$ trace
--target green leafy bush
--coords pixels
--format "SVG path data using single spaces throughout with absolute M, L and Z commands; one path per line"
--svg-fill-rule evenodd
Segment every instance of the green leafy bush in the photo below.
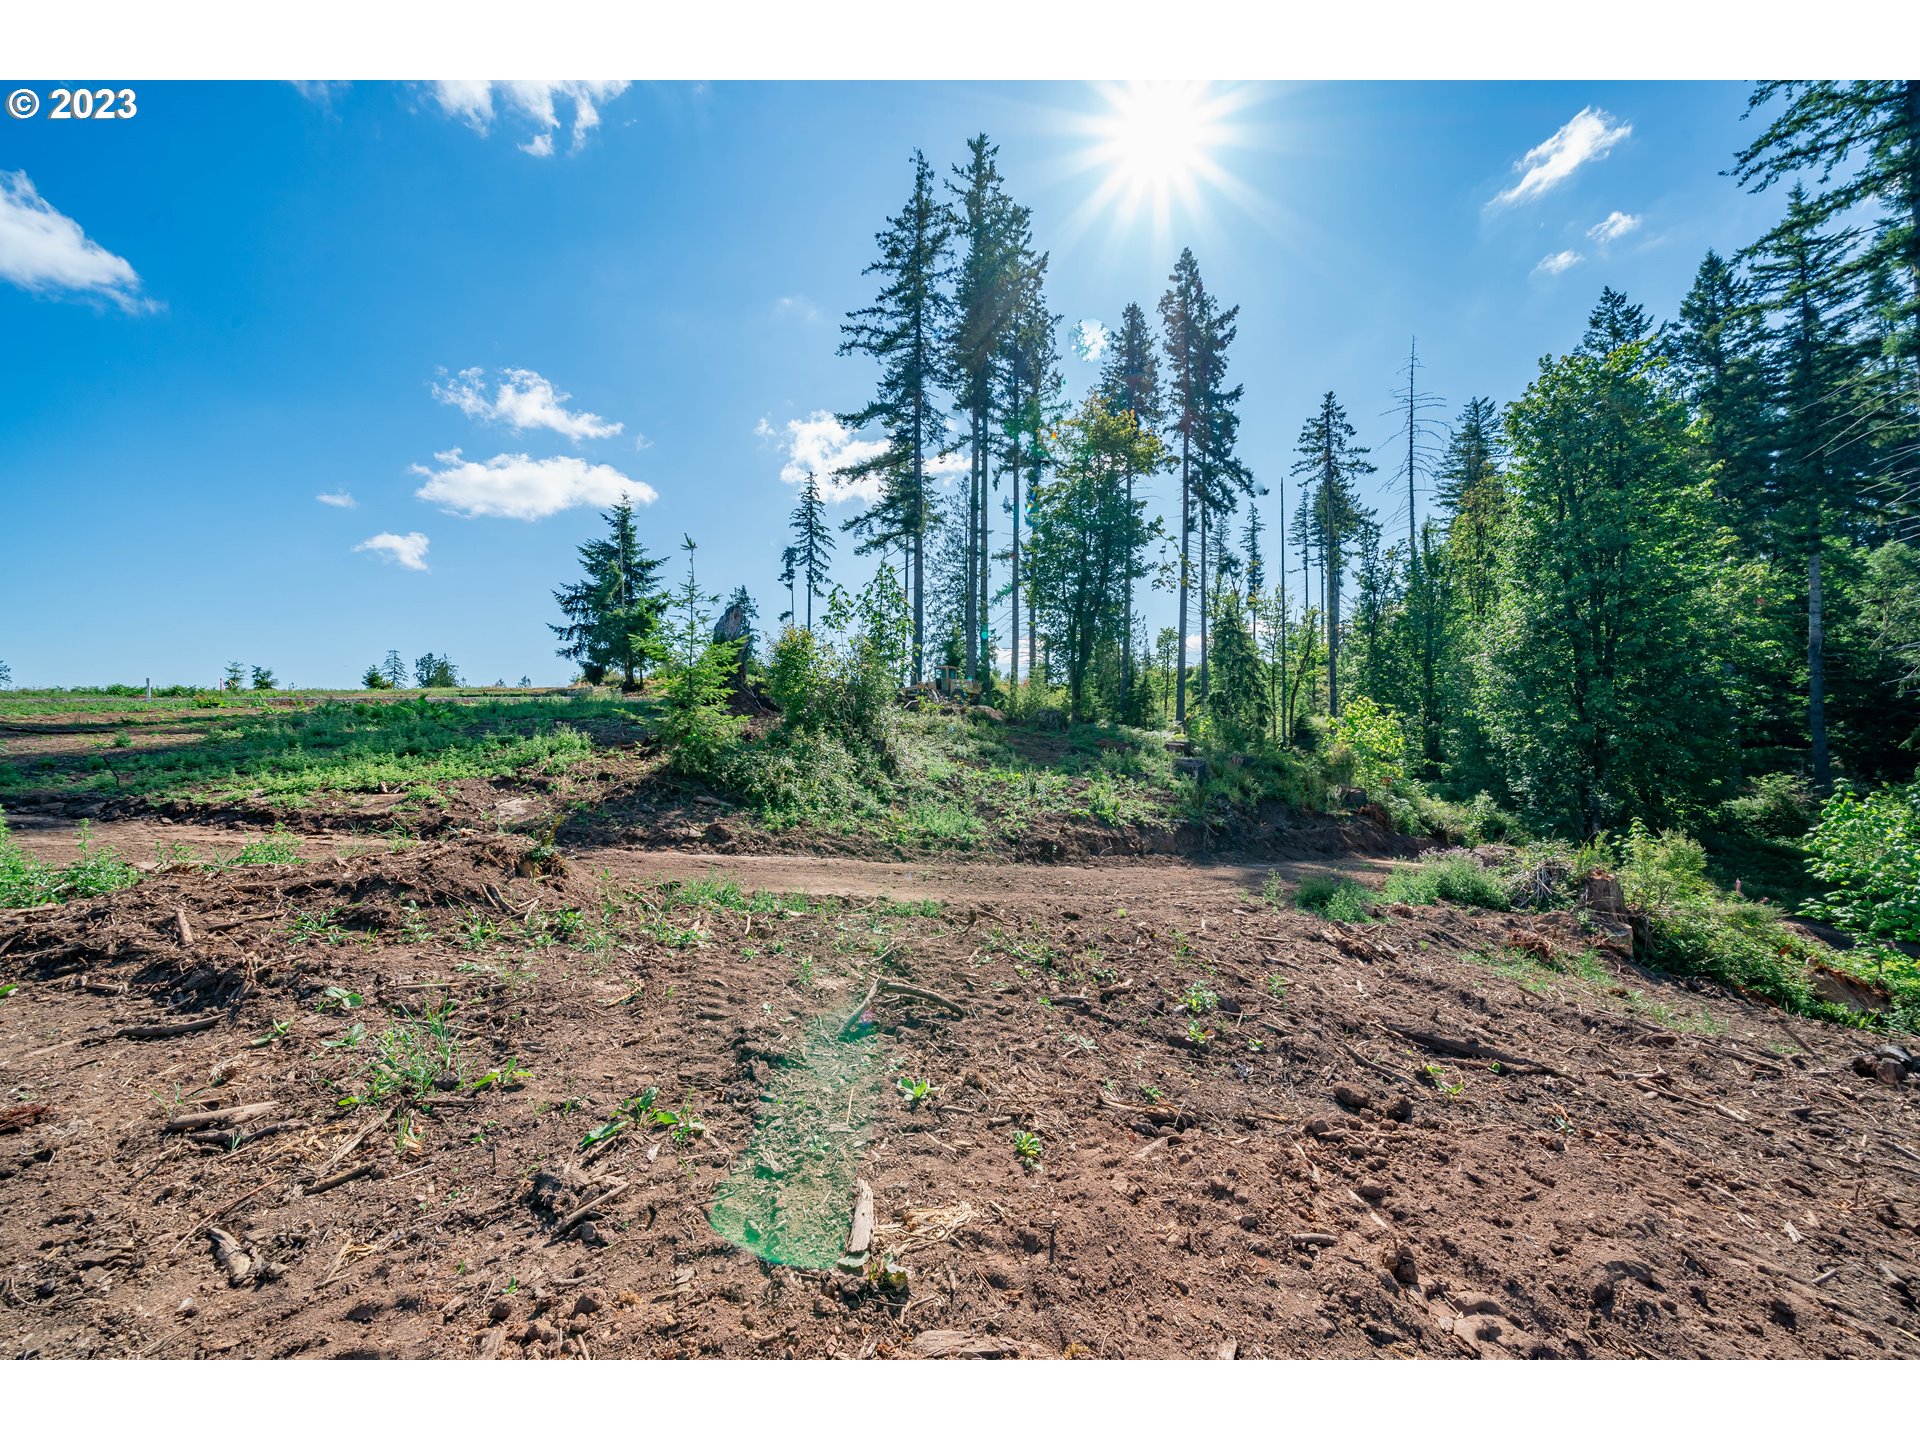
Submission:
M 1644 917 L 1654 959 L 1666 970 L 1704 975 L 1758 994 L 1794 1011 L 1815 1009 L 1807 972 L 1815 957 L 1810 945 L 1783 927 L 1774 908 L 1719 892 L 1705 876 L 1706 854 L 1698 843 L 1678 832 L 1653 833 L 1636 819 L 1621 845 L 1618 875 L 1627 904 Z
M 1505 887 L 1498 877 L 1466 855 L 1430 858 L 1415 869 L 1395 872 L 1382 888 L 1381 897 L 1384 901 L 1428 906 L 1444 901 L 1458 905 L 1497 910 L 1509 909 Z
M 1292 896 L 1292 902 L 1297 908 L 1350 924 L 1365 924 L 1370 918 L 1366 906 L 1379 897 L 1356 882 L 1338 876 L 1316 875 L 1303 879 Z
M 1891 941 L 1920 942 L 1920 782 L 1901 786 L 1888 786 L 1864 796 L 1846 792 L 1831 797 L 1807 840 L 1812 873 L 1835 887 L 1808 910 L 1870 943 L 1884 947 Z
M 1715 817 L 1720 827 L 1737 835 L 1767 839 L 1787 839 L 1804 835 L 1816 819 L 1819 806 L 1805 778 L 1791 773 L 1773 773 L 1756 777 L 1741 794 L 1722 803 Z
M 1407 739 L 1398 714 L 1362 695 L 1345 702 L 1342 714 L 1327 721 L 1327 730 L 1332 749 L 1328 762 L 1340 772 L 1350 775 L 1352 783 L 1369 792 L 1384 791 L 1406 773 Z

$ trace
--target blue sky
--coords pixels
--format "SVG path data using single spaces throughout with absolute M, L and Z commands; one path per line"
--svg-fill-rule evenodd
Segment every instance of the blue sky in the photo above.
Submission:
M 1133 299 L 1151 310 L 1181 245 L 1191 245 L 1214 292 L 1242 307 L 1232 375 L 1245 386 L 1242 457 L 1276 492 L 1304 417 L 1330 387 L 1377 449 L 1397 428 L 1387 411 L 1411 335 L 1449 417 L 1472 393 L 1514 399 L 1546 353 L 1569 349 L 1603 283 L 1670 317 L 1705 250 L 1749 243 L 1779 210 L 1720 174 L 1746 136 L 1743 84 L 1453 83 L 1216 87 L 1203 174 L 1163 212 L 1100 199 L 1125 165 L 1093 133 L 1126 98 L 1088 84 L 746 84 L 550 87 L 168 83 L 141 87 L 131 120 L 0 122 L 0 650 L 18 685 L 213 681 L 227 659 L 270 665 L 287 684 L 345 685 L 388 650 L 449 652 L 471 681 L 568 679 L 545 625 L 603 498 L 624 483 L 654 496 L 641 521 L 656 554 L 694 535 L 707 589 L 749 585 L 767 622 L 785 605 L 776 578 L 795 458 L 830 458 L 858 440 L 813 417 L 861 404 L 873 378 L 869 362 L 835 356 L 840 315 L 871 298 L 872 234 L 904 198 L 914 146 L 945 170 L 984 129 L 1051 259 L 1053 309 L 1110 325 Z M 1098 366 L 1069 358 L 1069 392 L 1082 393 Z M 870 574 L 845 545 L 839 579 Z

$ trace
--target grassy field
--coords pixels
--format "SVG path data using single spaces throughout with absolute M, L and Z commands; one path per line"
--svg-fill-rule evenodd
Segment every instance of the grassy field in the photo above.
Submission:
M 191 700 L 137 701 L 93 698 L 10 698 L 0 712 L 0 805 L 117 796 L 213 802 L 244 798 L 297 802 L 326 794 L 430 792 L 450 781 L 521 774 L 559 775 L 594 752 L 593 730 L 607 737 L 638 738 L 640 711 L 614 701 L 565 695 L 500 698 L 413 692 L 402 698 L 355 695 L 223 695 L 210 707 Z

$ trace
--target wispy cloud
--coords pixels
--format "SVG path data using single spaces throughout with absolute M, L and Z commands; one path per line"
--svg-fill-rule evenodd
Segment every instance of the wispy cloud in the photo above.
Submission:
M 788 484 L 800 485 L 810 471 L 819 479 L 823 497 L 836 503 L 857 499 L 872 503 L 882 491 L 880 477 L 871 475 L 850 479 L 841 472 L 883 453 L 887 447 L 884 441 L 864 439 L 840 423 L 829 410 L 815 410 L 803 419 L 790 419 L 779 429 L 763 416 L 754 429 L 763 441 L 779 445 L 786 455 L 779 477 Z
M 387 532 L 378 533 L 353 547 L 356 552 L 370 552 L 389 562 L 411 570 L 426 572 L 429 568 L 425 560 L 430 541 L 426 535 L 416 530 L 403 535 Z
M 484 461 L 465 460 L 457 448 L 435 455 L 439 468 L 416 465 L 409 468 L 426 479 L 415 496 L 467 517 L 488 516 L 534 521 L 579 505 L 611 505 L 624 496 L 637 503 L 651 504 L 659 497 L 652 485 L 633 479 L 606 464 L 590 464 L 576 456 L 535 459 L 525 454 L 501 454 Z
M 535 133 L 517 148 L 533 156 L 548 157 L 555 153 L 554 135 L 561 126 L 556 102 L 564 101 L 573 108 L 570 153 L 579 152 L 590 132 L 600 124 L 599 106 L 619 96 L 629 85 L 624 81 L 596 82 L 470 81 L 436 81 L 430 88 L 442 112 L 466 123 L 482 136 L 488 134 L 501 112 L 507 111 L 533 123 Z
M 131 264 L 88 238 L 79 224 L 43 200 L 24 171 L 0 171 L 0 278 L 35 294 L 110 301 L 132 314 L 159 308 L 141 294 L 142 282 Z
M 306 100 L 330 108 L 332 99 L 336 94 L 344 93 L 353 82 L 344 80 L 295 80 L 290 82 L 295 90 Z
M 1580 166 L 1604 157 L 1613 147 L 1632 133 L 1630 125 L 1593 106 L 1579 112 L 1550 138 L 1529 150 L 1514 167 L 1521 174 L 1518 181 L 1488 202 L 1488 209 L 1500 208 L 1534 199 L 1567 180 Z
M 357 502 L 350 492 L 341 491 L 318 494 L 315 498 L 319 503 L 338 508 L 347 509 L 357 508 Z
M 568 411 L 563 402 L 573 398 L 534 371 L 511 368 L 501 371 L 489 395 L 486 369 L 473 366 L 432 387 L 434 396 L 476 420 L 507 425 L 514 430 L 549 429 L 574 441 L 605 438 L 621 433 L 623 425 L 586 411 Z
M 820 306 L 804 294 L 796 293 L 778 298 L 774 307 L 776 315 L 785 318 L 795 318 L 810 322 L 818 321 L 824 316 Z
M 1072 336 L 1071 343 L 1075 354 L 1084 361 L 1094 362 L 1103 356 L 1111 342 L 1111 332 L 1098 319 L 1084 319 L 1076 326 Z
M 1571 250 L 1562 250 L 1542 258 L 1533 269 L 1534 274 L 1558 275 L 1580 263 L 1583 258 L 1578 252 Z
M 1606 219 L 1591 227 L 1587 232 L 1589 237 L 1603 246 L 1639 228 L 1643 218 L 1616 210 L 1611 212 Z

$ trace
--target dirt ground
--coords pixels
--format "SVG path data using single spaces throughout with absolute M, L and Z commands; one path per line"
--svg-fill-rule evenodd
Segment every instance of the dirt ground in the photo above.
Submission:
M 1260 901 L 1267 862 L 1134 859 L 1067 865 L 919 863 L 581 847 L 553 875 L 517 836 L 381 845 L 336 836 L 298 866 L 168 869 L 107 898 L 1 917 L 0 1146 L 0 1345 L 13 1356 L 1920 1357 L 1920 1127 L 1900 1064 L 1856 1066 L 1875 1039 L 1641 972 L 1570 917 L 1405 908 L 1354 928 Z M 430 1030 L 446 1047 L 388 1087 L 377 1059 L 413 1056 Z M 861 1187 L 872 1197 L 865 1257 L 827 1262 L 862 1226 Z M 21 841 L 55 856 L 66 832 L 14 820 Z M 1328 857 L 1282 867 L 1378 869 L 1390 860 Z M 247 836 L 210 831 L 206 848 L 228 854 Z

